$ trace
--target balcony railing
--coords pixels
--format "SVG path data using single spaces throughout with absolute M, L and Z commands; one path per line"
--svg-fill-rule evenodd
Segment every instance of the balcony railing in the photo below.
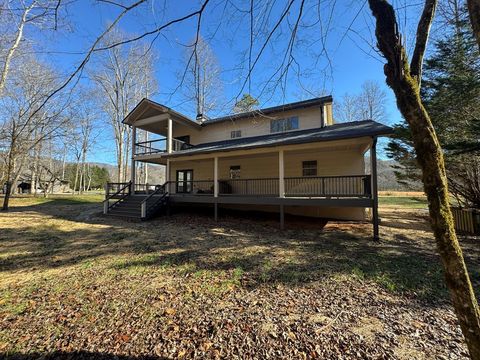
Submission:
M 159 153 L 163 153 L 167 151 L 166 148 L 166 139 L 158 139 L 154 140 L 146 141 L 142 142 L 139 142 L 135 144 L 135 155 L 145 155 Z
M 167 153 L 167 138 L 159 139 L 135 143 L 135 155 L 145 155 L 161 153 Z M 172 139 L 172 151 L 178 151 L 190 148 L 192 147 L 192 145 L 177 139 Z

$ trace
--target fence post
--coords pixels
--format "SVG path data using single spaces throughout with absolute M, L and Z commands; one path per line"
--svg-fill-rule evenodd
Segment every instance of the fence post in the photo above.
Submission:
M 146 202 L 144 202 L 146 201 L 142 202 L 141 207 L 141 218 L 146 218 Z
M 104 200 L 103 205 L 103 213 L 106 214 L 108 213 L 109 200 L 107 199 L 108 200 Z

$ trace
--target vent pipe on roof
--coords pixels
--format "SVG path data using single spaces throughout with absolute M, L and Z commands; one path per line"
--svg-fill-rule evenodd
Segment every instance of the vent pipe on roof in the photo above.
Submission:
M 208 120 L 208 117 L 205 115 L 201 113 L 199 113 L 198 115 L 197 113 L 196 119 L 197 123 L 201 124 Z

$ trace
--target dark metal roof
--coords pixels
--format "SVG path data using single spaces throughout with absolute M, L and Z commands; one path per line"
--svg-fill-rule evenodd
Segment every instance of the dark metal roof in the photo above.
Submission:
M 216 118 L 209 119 L 201 125 L 209 125 L 215 123 L 226 121 L 232 121 L 241 119 L 246 118 L 257 117 L 274 113 L 291 110 L 306 108 L 323 105 L 325 103 L 331 103 L 333 100 L 332 96 L 328 95 L 330 96 L 326 96 L 297 102 L 285 104 L 277 106 L 261 109 L 235 114 L 225 116 Z
M 341 123 L 319 128 L 309 129 L 251 137 L 241 138 L 200 144 L 187 149 L 168 154 L 162 155 L 162 157 L 172 157 L 217 152 L 230 151 L 286 145 L 308 143 L 347 139 L 366 137 L 372 137 L 389 135 L 393 133 L 393 129 L 390 127 L 371 120 Z

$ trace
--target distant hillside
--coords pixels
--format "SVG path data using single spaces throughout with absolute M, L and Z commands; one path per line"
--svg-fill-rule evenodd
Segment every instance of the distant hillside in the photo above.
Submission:
M 383 160 L 377 159 L 378 186 L 379 191 L 396 190 L 396 191 L 413 190 L 421 190 L 421 184 L 419 183 L 417 188 L 413 189 L 409 189 L 402 185 L 397 182 L 394 172 L 393 165 L 396 163 L 392 160 Z M 366 165 L 367 173 L 370 173 L 370 159 L 368 156 L 366 159 Z
M 163 184 L 165 181 L 165 173 L 164 166 L 151 164 L 148 164 L 148 183 L 153 184 Z M 117 166 L 115 165 L 103 163 L 92 162 L 91 164 L 107 169 L 110 176 L 111 182 L 115 182 L 117 178 Z M 140 182 L 144 182 L 142 179 Z

